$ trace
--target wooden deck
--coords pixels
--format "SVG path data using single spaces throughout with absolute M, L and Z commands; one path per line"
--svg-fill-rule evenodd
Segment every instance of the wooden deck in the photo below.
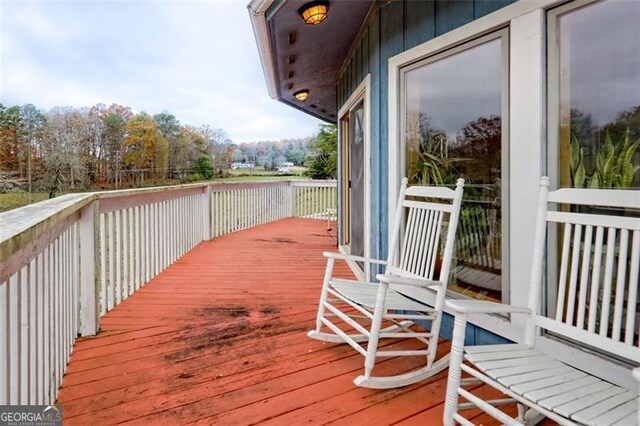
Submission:
M 102 318 L 101 332 L 97 337 L 80 339 L 75 346 L 57 401 L 62 404 L 65 424 L 111 424 L 127 422 L 149 425 L 194 423 L 231 425 L 266 424 L 406 424 L 439 425 L 441 421 L 446 380 L 446 372 L 420 384 L 394 390 L 370 390 L 356 387 L 351 381 L 362 371 L 363 358 L 347 345 L 324 344 L 306 337 L 305 333 L 313 325 L 325 263 L 322 251 L 335 250 L 335 231 L 327 232 L 325 220 L 284 219 L 270 224 L 228 235 L 202 243 Z M 384 360 L 377 369 L 408 368 L 418 359 Z M 448 352 L 449 346 L 446 341 L 438 350 Z

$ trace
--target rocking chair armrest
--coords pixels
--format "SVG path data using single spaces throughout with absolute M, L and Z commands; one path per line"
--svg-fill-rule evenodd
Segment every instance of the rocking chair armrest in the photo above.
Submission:
M 439 281 L 436 281 L 424 278 L 425 279 L 415 278 L 401 277 L 393 275 L 383 274 L 377 274 L 376 277 L 379 281 L 390 284 L 395 284 L 412 286 L 419 287 L 424 287 L 441 286 L 443 283 Z
M 512 313 L 530 314 L 530 309 L 526 307 L 521 307 L 493 302 L 476 300 L 449 299 L 445 301 L 446 306 L 455 314 L 457 313 L 464 314 L 491 313 L 501 314 Z
M 346 260 L 362 262 L 371 263 L 375 264 L 386 265 L 387 261 L 381 260 L 359 256 L 340 253 L 334 252 L 323 252 L 323 256 L 330 258 L 341 260 Z

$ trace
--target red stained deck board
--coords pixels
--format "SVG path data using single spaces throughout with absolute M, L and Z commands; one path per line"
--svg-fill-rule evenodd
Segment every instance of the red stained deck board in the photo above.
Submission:
M 318 423 L 355 424 L 391 424 L 402 421 L 406 424 L 440 424 L 446 379 L 445 373 L 419 384 L 400 389 L 373 390 L 356 387 L 351 381 L 363 371 L 363 357 L 346 345 L 327 344 L 307 338 L 305 332 L 313 326 L 325 264 L 322 251 L 335 251 L 335 233 L 328 234 L 325 221 L 286 219 L 204 242 L 182 257 L 101 319 L 101 333 L 96 337 L 80 339 L 76 344 L 59 395 L 58 403 L 63 404 L 64 424 L 112 424 L 124 422 L 143 424 L 285 424 Z M 376 367 L 376 372 L 404 371 L 419 362 L 417 358 L 386 359 Z M 340 274 L 346 277 L 351 275 L 345 265 L 338 265 Z M 446 342 L 438 350 L 445 353 L 449 346 Z

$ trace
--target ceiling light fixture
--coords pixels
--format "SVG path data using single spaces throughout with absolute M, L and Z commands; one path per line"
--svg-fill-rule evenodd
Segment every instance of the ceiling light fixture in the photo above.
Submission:
M 316 25 L 321 23 L 326 19 L 329 8 L 329 2 L 320 0 L 318 1 L 313 1 L 306 4 L 298 10 L 299 15 L 300 15 L 306 24 L 312 25 Z
M 296 99 L 301 102 L 302 102 L 306 101 L 309 95 L 309 90 L 305 89 L 297 91 L 293 94 Z

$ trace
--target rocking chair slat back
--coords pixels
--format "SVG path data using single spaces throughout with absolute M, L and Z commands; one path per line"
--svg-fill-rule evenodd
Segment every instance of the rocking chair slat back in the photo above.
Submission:
M 443 212 L 417 207 L 410 207 L 406 225 L 406 230 L 403 241 L 402 255 L 399 262 L 399 270 L 403 271 L 410 276 L 432 279 L 435 268 L 435 262 L 437 257 L 443 220 Z
M 445 199 L 453 200 L 455 197 L 455 190 L 445 187 L 421 186 L 411 186 L 406 188 L 404 195 L 407 197 L 430 197 L 447 200 Z
M 622 190 L 585 192 L 579 189 L 562 189 L 547 194 L 540 200 L 542 209 L 551 201 L 561 205 L 587 204 L 606 207 L 616 215 L 570 212 L 565 210 L 548 212 L 545 219 L 550 229 L 556 229 L 561 239 L 558 278 L 548 277 L 548 289 L 558 289 L 554 312 L 547 316 L 537 315 L 530 327 L 538 326 L 597 350 L 620 356 L 634 362 L 640 362 L 638 314 L 638 280 L 640 261 L 640 217 L 620 215 L 623 208 L 638 207 L 637 193 Z M 531 276 L 538 276 L 537 281 L 532 281 L 532 291 L 540 294 L 545 238 L 543 232 L 537 242 L 535 268 L 541 268 Z M 533 312 L 539 312 L 539 297 L 530 297 L 530 307 Z M 527 343 L 532 344 L 533 333 L 530 333 Z

